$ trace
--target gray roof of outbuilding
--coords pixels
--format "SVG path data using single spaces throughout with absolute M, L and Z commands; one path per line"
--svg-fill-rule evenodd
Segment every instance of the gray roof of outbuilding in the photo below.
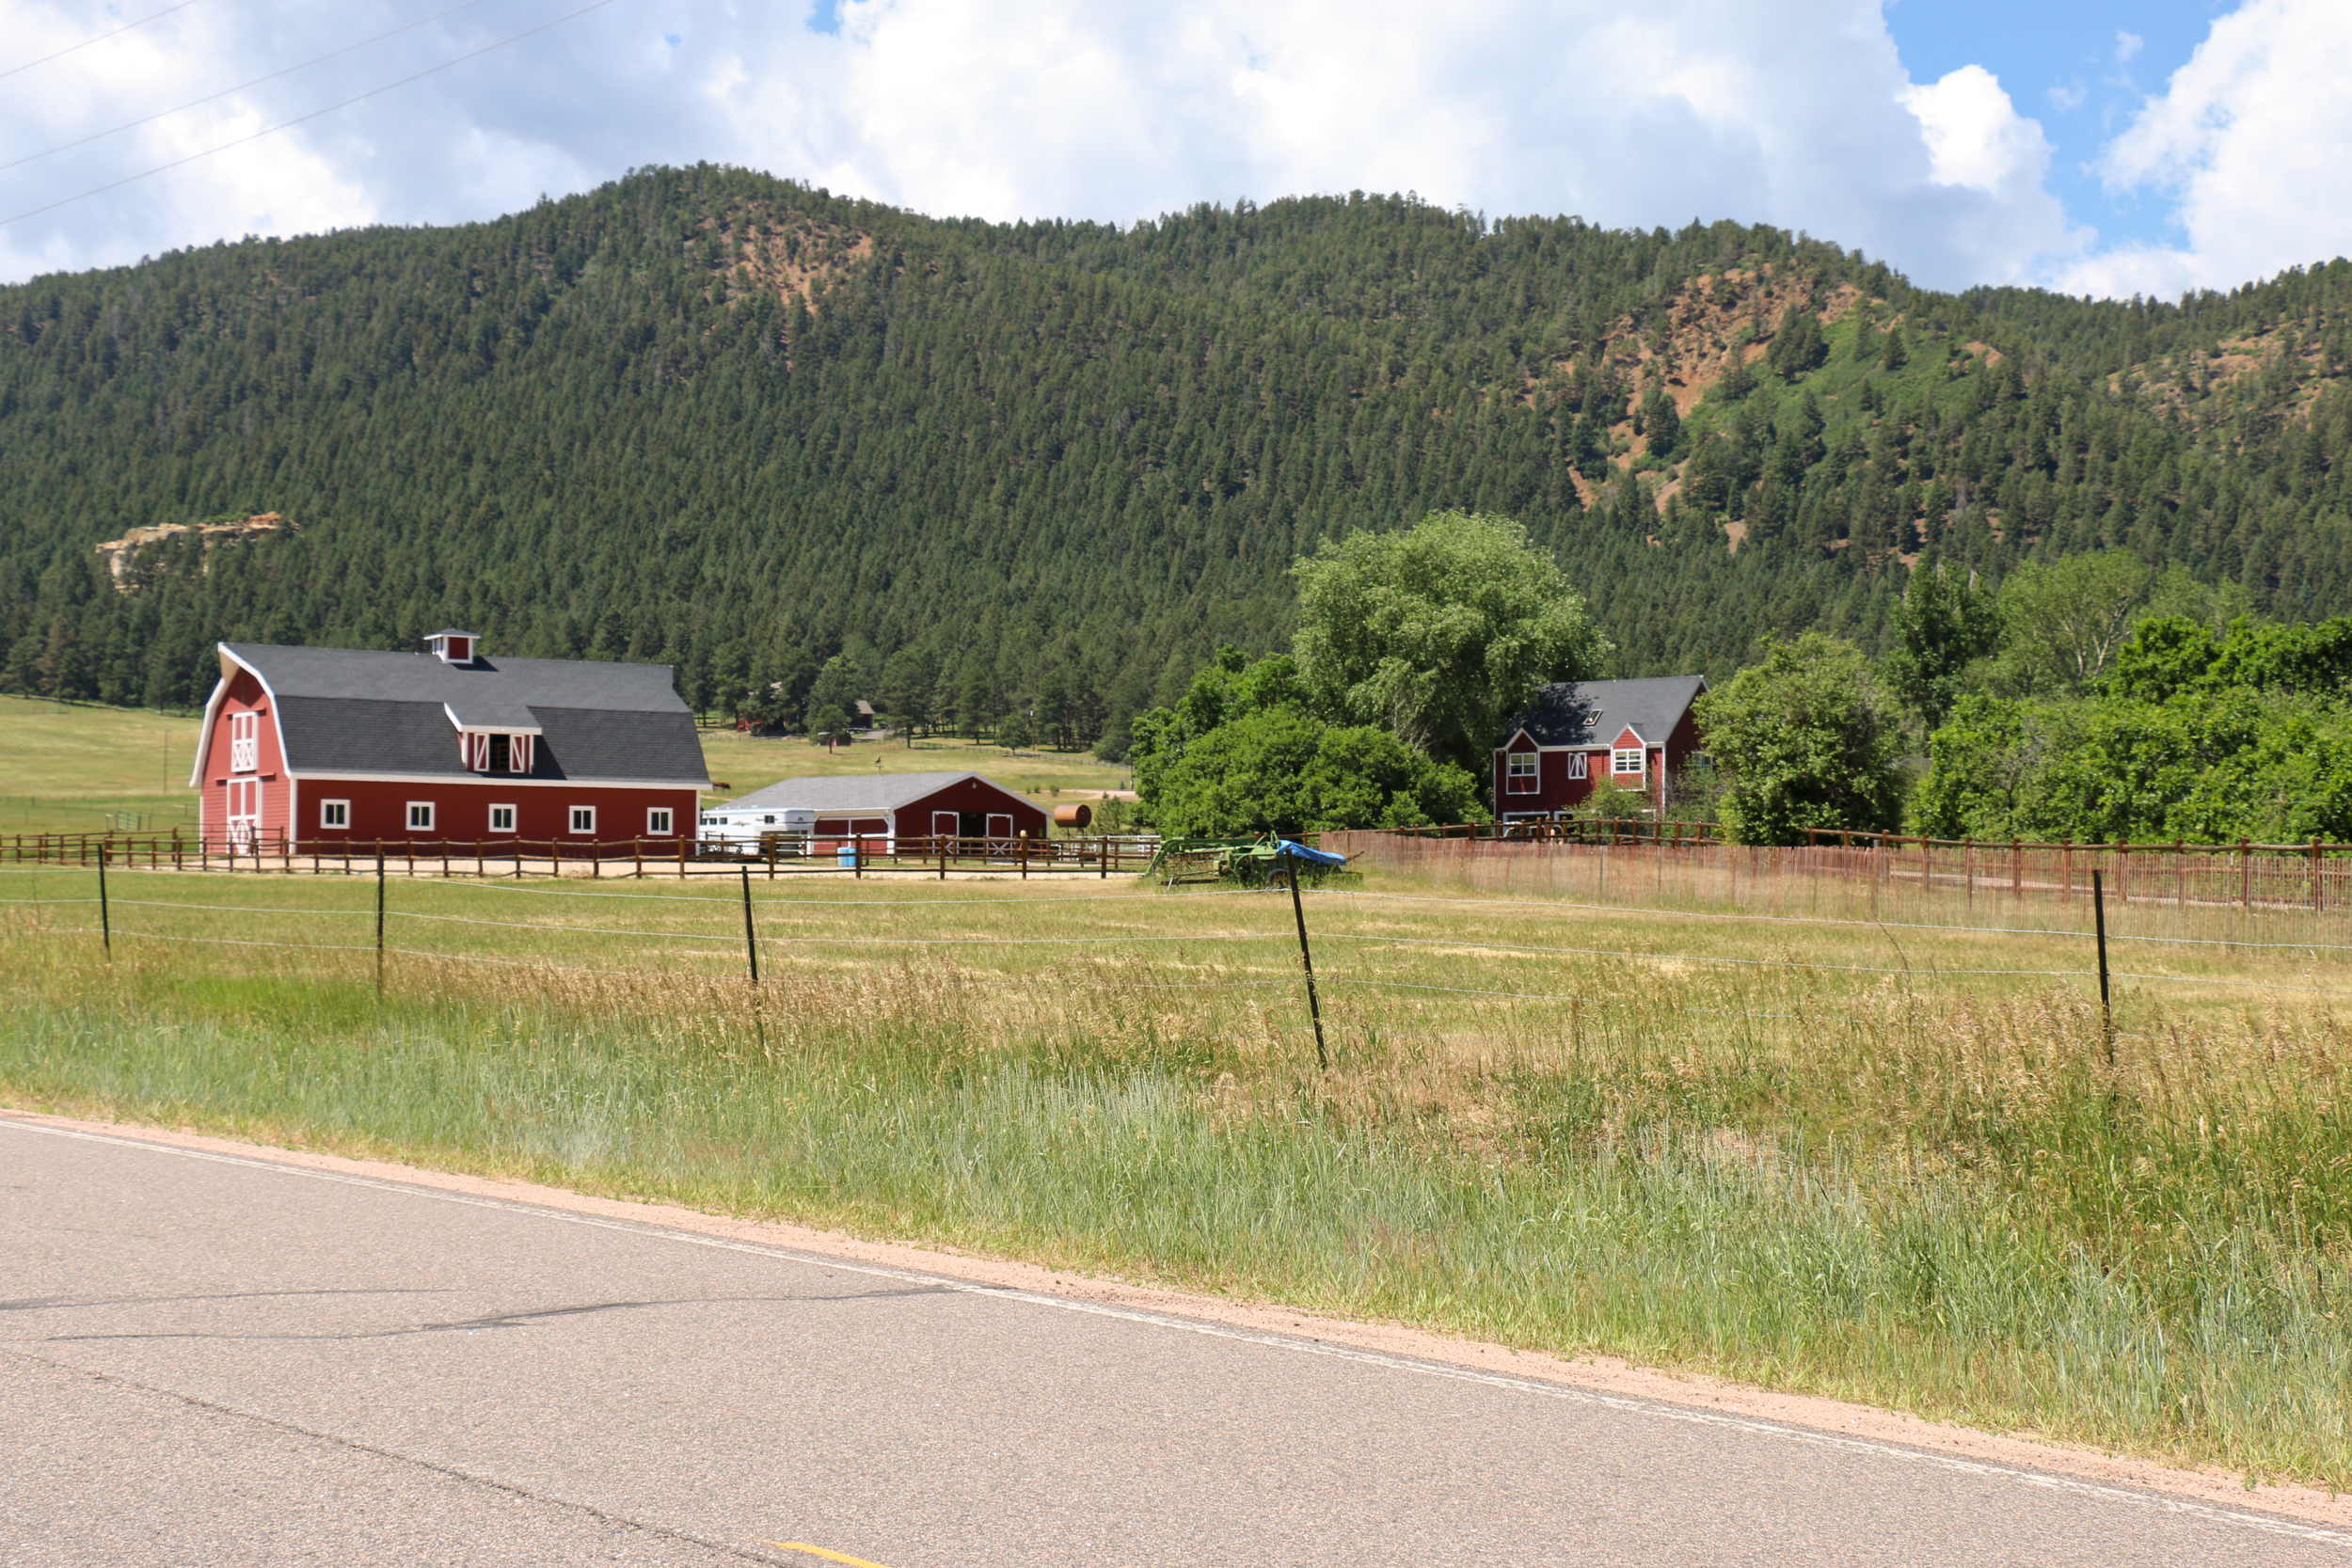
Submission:
M 531 778 L 708 783 L 691 714 L 676 693 L 667 666 L 539 659 L 484 659 L 453 665 L 430 655 L 276 645 L 223 644 L 229 653 L 260 674 L 277 698 L 290 768 L 298 772 L 411 773 L 480 778 L 464 768 L 451 718 L 487 728 L 538 729 Z
M 1523 729 L 1541 746 L 1606 746 L 1629 724 L 1650 744 L 1662 744 L 1706 685 L 1703 677 L 1693 675 L 1627 680 L 1550 683 L 1539 689 L 1532 702 L 1506 723 L 1500 745 Z
M 923 773 L 824 776 L 785 780 L 735 799 L 713 810 L 743 808 L 776 809 L 797 808 L 822 811 L 894 811 L 966 780 L 974 780 L 1018 799 L 1018 793 L 973 772 L 927 772 Z

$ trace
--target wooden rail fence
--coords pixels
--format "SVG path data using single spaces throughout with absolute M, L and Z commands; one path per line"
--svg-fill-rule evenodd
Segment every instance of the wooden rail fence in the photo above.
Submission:
M 239 838 L 177 832 L 21 834 L 0 839 L 0 864 L 41 865 L 326 875 L 373 873 L 378 859 L 402 873 L 442 876 L 733 877 L 748 866 L 770 878 L 822 872 L 851 875 L 928 874 L 944 878 L 950 870 L 1020 876 L 1138 874 L 1151 863 L 1152 842 L 1110 834 L 1066 838 L 845 835 L 767 835 L 755 850 L 736 842 L 667 839 L 527 841 L 515 839 L 296 840 L 280 833 Z

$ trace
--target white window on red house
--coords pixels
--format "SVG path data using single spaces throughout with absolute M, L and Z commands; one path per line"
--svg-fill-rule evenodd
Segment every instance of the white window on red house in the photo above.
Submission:
M 1539 755 L 1534 752 L 1513 752 L 1508 755 L 1506 774 L 1506 793 L 1534 793 L 1539 787 Z
M 1622 749 L 1612 750 L 1612 773 L 1620 776 L 1642 776 L 1645 771 L 1644 761 L 1645 753 L 1642 748 Z
M 673 832 L 674 814 L 672 808 L 648 808 L 646 815 L 646 832 L 648 836 L 670 836 Z
M 350 825 L 350 801 L 346 800 L 323 800 L 320 805 L 320 828 L 325 829 L 347 830 Z
M 592 834 L 596 832 L 596 809 L 593 806 L 575 805 L 568 809 L 569 832 L 575 834 Z
M 488 830 L 493 832 L 504 833 L 516 832 L 516 809 L 514 804 L 491 804 L 488 809 Z
M 250 772 L 258 769 L 258 713 L 246 712 L 230 715 L 230 769 L 234 772 Z
M 1586 753 L 1580 752 L 1569 753 L 1567 777 L 1574 780 L 1583 780 L 1589 777 L 1589 759 Z
M 436 811 L 435 803 L 427 801 L 411 801 L 406 803 L 406 824 L 411 834 L 419 832 L 429 832 L 434 830 Z

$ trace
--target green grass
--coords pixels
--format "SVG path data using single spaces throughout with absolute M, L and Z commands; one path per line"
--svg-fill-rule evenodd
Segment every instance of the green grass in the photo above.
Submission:
M 757 993 L 739 978 L 739 889 L 649 881 L 552 894 L 401 879 L 387 891 L 399 954 L 376 1000 L 371 953 L 186 945 L 120 936 L 111 967 L 95 955 L 86 874 L 8 877 L 0 1080 L 13 1103 L 113 1114 L 924 1240 L 1572 1353 L 1594 1351 L 2330 1486 L 2352 1481 L 2352 1331 L 2337 1307 L 2352 1263 L 2352 1120 L 2340 1076 L 2351 1041 L 2324 1001 L 2219 985 L 2308 974 L 2309 956 L 2165 955 L 2188 984 L 2127 990 L 2112 1068 L 2084 984 L 1948 972 L 2050 965 L 2035 939 L 1947 933 L 1933 961 L 1895 970 L 1881 931 L 1572 911 L 1530 900 L 1421 903 L 1436 887 L 1385 877 L 1310 896 L 1334 1066 L 1316 1071 L 1283 897 L 1232 893 L 1148 895 L 1135 884 L 787 880 L 755 885 L 769 951 Z M 366 946 L 374 890 L 363 879 L 117 875 L 119 930 Z M 570 923 L 551 934 L 421 916 Z
M 196 795 L 186 783 L 200 725 L 198 717 L 58 703 L 19 696 L 0 696 L 0 834 L 48 832 L 104 832 L 115 827 L 163 832 L 194 824 Z

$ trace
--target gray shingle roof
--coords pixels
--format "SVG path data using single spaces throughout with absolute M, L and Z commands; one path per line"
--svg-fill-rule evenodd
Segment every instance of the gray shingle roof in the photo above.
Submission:
M 298 772 L 389 772 L 481 778 L 465 768 L 452 718 L 487 728 L 537 729 L 532 778 L 701 782 L 708 779 L 691 715 L 676 693 L 667 666 L 539 659 L 497 659 L 453 666 L 435 657 L 393 652 L 225 643 L 234 657 L 260 673 L 276 695 L 291 768 Z
M 716 809 L 759 808 L 770 809 L 799 808 L 828 812 L 894 811 L 961 781 L 975 778 L 1008 794 L 1014 793 L 973 772 L 928 772 L 924 773 L 853 775 L 787 779 L 738 798 Z
M 1703 676 L 1675 676 L 1626 680 L 1551 683 L 1540 688 L 1529 705 L 1507 721 L 1497 743 L 1500 747 L 1522 728 L 1542 746 L 1603 747 L 1630 724 L 1649 744 L 1663 744 L 1686 709 L 1706 688 Z

